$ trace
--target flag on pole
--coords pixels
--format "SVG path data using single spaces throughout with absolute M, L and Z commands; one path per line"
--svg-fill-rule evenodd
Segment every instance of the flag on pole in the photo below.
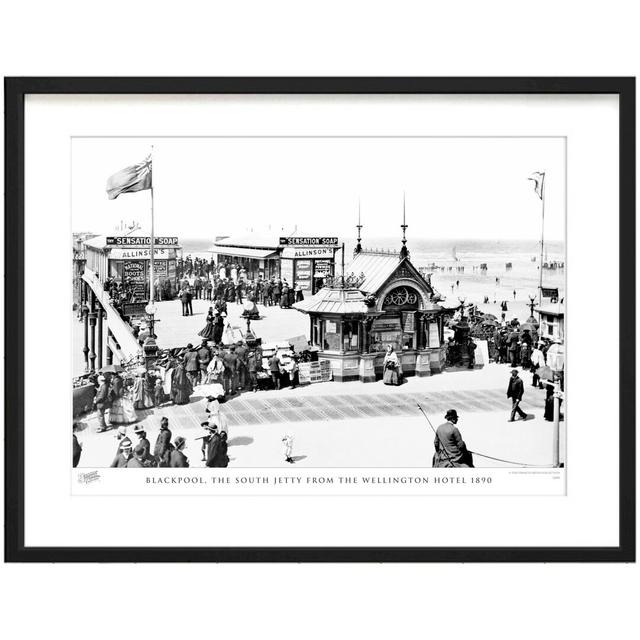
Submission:
M 545 176 L 545 172 L 534 172 L 527 180 L 533 180 L 535 184 L 535 191 L 538 196 L 542 201 L 543 197 L 544 183 Z
M 117 198 L 119 194 L 151 189 L 152 185 L 152 165 L 151 156 L 148 156 L 144 161 L 134 165 L 125 168 L 108 178 L 106 189 L 109 200 Z

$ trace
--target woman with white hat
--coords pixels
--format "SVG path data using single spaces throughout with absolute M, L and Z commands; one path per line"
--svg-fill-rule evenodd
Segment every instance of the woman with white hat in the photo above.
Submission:
M 127 437 L 123 437 L 119 446 L 119 450 L 110 466 L 113 468 L 126 468 L 130 459 L 133 457 L 133 452 L 132 441 Z

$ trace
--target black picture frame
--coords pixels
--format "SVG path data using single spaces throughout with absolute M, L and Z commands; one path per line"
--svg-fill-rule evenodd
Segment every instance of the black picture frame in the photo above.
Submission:
M 212 78 L 176 77 L 18 77 L 5 79 L 5 281 L 12 285 L 5 287 L 5 561 L 10 562 L 635 562 L 635 325 L 635 78 L 625 77 L 303 77 L 226 77 Z M 130 548 L 126 547 L 26 547 L 24 539 L 24 339 L 24 206 L 25 96 L 29 94 L 615 94 L 619 97 L 620 281 L 620 330 L 619 516 L 619 545 L 615 547 L 309 547 Z

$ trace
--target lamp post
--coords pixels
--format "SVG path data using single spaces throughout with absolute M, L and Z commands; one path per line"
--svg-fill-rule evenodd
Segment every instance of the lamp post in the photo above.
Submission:
M 460 303 L 461 317 L 461 321 L 464 320 L 464 308 L 466 300 L 466 297 L 458 297 L 458 299 L 461 304 Z
M 156 341 L 157 337 L 154 330 L 156 306 L 152 298 L 150 303 L 146 305 L 145 310 L 148 315 L 149 325 L 149 336 L 143 341 L 143 352 L 145 360 L 145 366 L 147 370 L 151 368 L 157 359 L 158 351 L 158 347 Z
M 530 319 L 534 319 L 535 320 L 533 313 L 534 308 L 535 304 L 536 296 L 532 296 L 530 293 L 528 297 L 530 301 L 529 305 L 530 309 Z
M 559 434 L 560 410 L 560 401 L 563 395 L 560 383 L 560 377 L 564 370 L 564 345 L 556 343 L 551 346 L 547 353 L 547 361 L 549 368 L 553 371 L 554 377 L 553 386 L 554 384 L 554 415 L 553 438 L 553 467 L 560 467 L 559 445 L 560 441 Z

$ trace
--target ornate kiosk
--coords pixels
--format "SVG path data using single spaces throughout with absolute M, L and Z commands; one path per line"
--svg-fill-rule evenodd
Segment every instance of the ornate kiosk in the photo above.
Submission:
M 310 316 L 310 342 L 319 349 L 319 358 L 330 360 L 335 381 L 357 380 L 371 382 L 382 377 L 384 355 L 389 344 L 397 353 L 405 376 L 425 376 L 441 372 L 445 365 L 445 350 L 443 346 L 444 308 L 435 302 L 439 297 L 429 282 L 411 263 L 403 233 L 403 246 L 399 252 L 368 251 L 361 248 L 359 237 L 352 263 L 343 271 L 349 275 L 329 279 L 325 287 L 312 297 L 292 306 L 296 309 Z

